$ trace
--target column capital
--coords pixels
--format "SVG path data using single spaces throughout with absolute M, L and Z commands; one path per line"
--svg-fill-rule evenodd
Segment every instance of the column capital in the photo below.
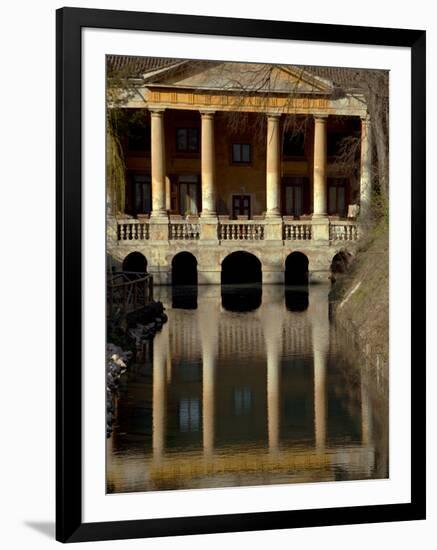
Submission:
M 370 124 L 371 120 L 370 115 L 367 113 L 360 116 L 361 122 L 364 124 Z
M 211 117 L 211 118 L 215 115 L 216 111 L 215 110 L 205 109 L 200 109 L 199 111 L 201 116 L 206 118 Z
M 152 116 L 162 116 L 165 110 L 165 108 L 163 107 L 155 107 L 149 106 L 148 109 L 150 112 Z
M 278 121 L 282 114 L 281 112 L 266 112 L 267 119 L 268 118 L 270 118 Z
M 329 115 L 327 114 L 313 114 L 313 117 L 316 122 L 322 123 L 326 123 Z

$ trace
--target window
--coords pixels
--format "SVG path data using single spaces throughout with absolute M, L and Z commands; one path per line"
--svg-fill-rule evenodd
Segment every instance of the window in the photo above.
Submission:
M 232 162 L 237 163 L 246 164 L 251 162 L 251 145 L 246 143 L 232 144 Z
M 137 122 L 129 124 L 128 133 L 128 150 L 131 152 L 150 152 L 151 148 L 151 132 L 150 127 L 141 123 Z
M 307 178 L 297 177 L 289 178 L 284 179 L 283 203 L 284 207 L 284 214 L 291 216 L 301 216 L 304 212 L 304 193 L 308 183 Z
M 146 174 L 134 174 L 131 176 L 132 180 L 133 208 L 133 214 L 139 214 L 150 213 L 152 209 L 151 198 L 151 177 Z
M 290 132 L 285 132 L 283 142 L 283 155 L 286 157 L 305 157 L 305 137 L 304 132 L 288 131 Z
M 346 217 L 347 200 L 348 180 L 344 178 L 330 178 L 328 181 L 328 214 L 333 215 L 337 215 L 342 217 Z
M 178 152 L 189 152 L 194 153 L 199 151 L 199 132 L 198 128 L 178 128 L 176 136 L 176 148 Z
M 195 432 L 199 431 L 200 425 L 200 407 L 199 398 L 182 398 L 179 403 L 179 427 L 181 432 Z
M 250 195 L 233 195 L 232 200 L 232 214 L 234 219 L 241 215 L 250 217 L 251 213 L 251 199 Z
M 248 387 L 238 388 L 234 389 L 234 408 L 235 414 L 239 416 L 242 415 L 247 414 L 250 412 L 252 405 L 252 390 Z
M 183 215 L 198 215 L 198 175 L 185 175 L 183 176 L 179 176 L 178 180 L 179 186 L 179 199 L 180 213 Z

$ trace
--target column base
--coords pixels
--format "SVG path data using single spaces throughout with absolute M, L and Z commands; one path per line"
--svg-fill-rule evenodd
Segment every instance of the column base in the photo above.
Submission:
M 150 215 L 150 220 L 152 220 L 158 223 L 168 223 L 168 214 L 166 210 L 159 210 L 157 211 L 152 211 Z
M 267 211 L 265 215 L 265 219 L 277 219 L 282 217 L 281 213 L 279 209 L 275 210 L 273 210 Z

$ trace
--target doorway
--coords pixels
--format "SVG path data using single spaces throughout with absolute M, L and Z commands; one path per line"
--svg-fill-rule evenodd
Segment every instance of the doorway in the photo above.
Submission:
M 251 211 L 251 199 L 250 195 L 232 195 L 232 216 L 235 220 L 239 216 L 246 216 L 250 219 Z

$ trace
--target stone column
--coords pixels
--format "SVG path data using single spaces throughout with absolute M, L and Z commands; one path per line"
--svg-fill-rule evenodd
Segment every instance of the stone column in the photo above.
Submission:
M 201 111 L 201 175 L 202 197 L 202 208 L 201 217 L 216 217 L 215 192 L 215 156 L 214 133 L 214 111 Z
M 368 215 L 371 201 L 372 183 L 371 185 L 371 135 L 370 118 L 366 116 L 361 118 L 361 154 L 360 177 L 360 217 L 365 217 Z
M 326 176 L 327 170 L 327 116 L 316 116 L 314 119 L 315 123 L 314 128 L 314 162 L 313 185 L 313 218 L 322 217 L 327 216 L 327 180 Z
M 281 176 L 280 163 L 280 132 L 279 130 L 280 114 L 267 114 L 267 151 L 266 174 L 266 218 L 277 218 L 281 216 L 280 207 L 280 180 Z
M 327 133 L 326 124 L 327 126 L 327 116 L 316 116 L 314 130 L 314 161 L 313 184 L 313 204 L 312 227 L 312 240 L 322 242 L 329 245 L 329 220 L 327 214 Z
M 165 145 L 164 130 L 164 109 L 150 109 L 151 113 L 151 168 L 152 190 L 152 207 L 151 218 L 167 218 L 166 207 L 166 195 L 165 191 L 166 185 Z

